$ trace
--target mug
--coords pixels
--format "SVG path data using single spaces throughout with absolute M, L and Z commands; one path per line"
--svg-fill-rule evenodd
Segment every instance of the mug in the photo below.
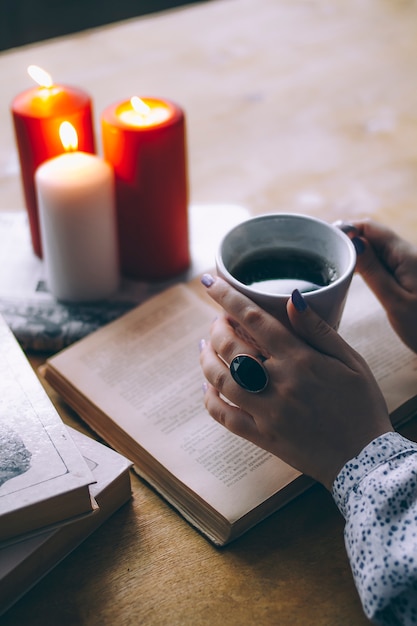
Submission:
M 250 218 L 228 231 L 221 241 L 216 257 L 217 273 L 231 285 L 284 323 L 288 324 L 286 306 L 288 299 L 295 288 L 299 289 L 309 306 L 335 329 L 339 327 L 356 262 L 356 250 L 349 237 L 336 227 L 321 220 L 307 215 L 288 213 L 271 213 Z

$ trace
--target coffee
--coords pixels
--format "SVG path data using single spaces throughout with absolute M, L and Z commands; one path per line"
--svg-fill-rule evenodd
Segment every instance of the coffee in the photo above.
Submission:
M 255 251 L 242 258 L 230 268 L 230 272 L 238 281 L 259 291 L 267 293 L 286 294 L 290 295 L 295 288 L 303 293 L 314 291 L 328 285 L 337 278 L 336 269 L 318 255 L 308 252 L 291 249 L 275 249 Z

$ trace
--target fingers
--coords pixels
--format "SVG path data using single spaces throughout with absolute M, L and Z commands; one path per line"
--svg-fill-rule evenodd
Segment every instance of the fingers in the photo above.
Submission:
M 374 249 L 366 239 L 363 253 L 357 256 L 356 270 L 361 274 L 365 281 L 384 306 L 388 306 L 391 301 L 401 296 L 403 290 L 400 284 L 399 285 L 395 276 L 387 267 L 376 253 Z
M 351 369 L 356 369 L 358 355 L 342 338 L 339 334 L 322 319 L 310 308 L 298 290 L 295 290 L 292 295 L 287 304 L 287 312 L 292 327 L 298 336 L 302 338 L 312 347 L 322 353 L 337 359 L 342 362 L 346 363 Z
M 388 261 L 391 253 L 402 240 L 396 233 L 389 228 L 370 219 L 353 221 L 351 225 L 355 228 L 356 232 L 355 234 L 366 239 L 371 245 L 379 257 Z
M 401 254 L 397 253 L 402 250 L 403 246 L 408 244 L 393 231 L 389 228 L 383 225 L 377 223 L 369 219 L 353 221 L 351 223 L 337 222 L 336 225 L 351 238 L 353 242 L 357 241 L 361 242 L 359 253 L 359 262 L 367 256 L 363 254 L 371 249 L 375 252 L 375 257 L 384 265 L 385 269 L 395 273 L 396 268 L 401 261 Z
M 345 232 L 350 238 L 363 237 L 369 241 L 377 252 L 380 254 L 386 249 L 390 249 L 396 241 L 400 239 L 396 233 L 386 226 L 378 223 L 370 219 L 364 219 L 360 220 L 354 220 L 350 222 L 346 222 L 339 220 L 333 224 Z
M 245 296 L 236 291 L 220 278 L 211 279 L 208 292 L 212 298 L 222 306 L 233 319 L 238 321 L 254 340 L 260 348 L 263 355 L 273 354 L 276 360 L 277 355 L 286 354 L 300 347 L 300 337 L 316 350 L 345 362 L 349 367 L 354 368 L 357 361 L 357 354 L 333 329 L 308 307 L 301 295 L 297 292 L 305 307 L 302 316 L 291 299 L 288 305 L 287 312 L 295 334 L 290 331 Z M 235 349 L 239 346 L 239 350 L 259 357 L 254 345 L 250 349 L 248 344 L 239 344 L 235 338 L 232 342 L 230 334 L 226 333 L 224 328 L 217 324 L 213 327 L 216 333 L 213 345 L 217 351 L 228 364 L 236 353 Z M 219 387 L 212 381 L 214 386 Z
M 276 344 L 289 348 L 297 343 L 297 340 L 290 331 L 283 326 L 279 321 L 248 298 L 233 288 L 225 281 L 218 277 L 205 276 L 202 281 L 208 288 L 208 293 L 225 311 L 230 318 L 230 322 L 235 328 L 236 333 L 243 339 L 250 340 L 257 348 L 258 354 L 268 355 Z
M 239 408 L 228 403 L 220 397 L 219 392 L 212 385 L 207 385 L 207 387 L 204 398 L 205 405 L 210 415 L 218 422 L 224 426 L 233 433 L 253 442 L 256 443 L 258 432 L 255 421 L 251 415 Z
M 361 248 L 357 256 L 356 270 L 361 274 L 365 281 L 384 305 L 389 307 L 401 295 L 403 288 L 407 286 L 409 279 L 401 268 L 407 265 L 407 259 L 415 253 L 411 246 L 390 229 L 371 220 L 353 221 L 349 225 L 340 224 L 339 227 L 346 232 L 355 242 L 360 236 Z
M 207 343 L 203 340 L 200 344 L 200 364 L 206 379 L 217 392 L 237 406 L 241 406 L 243 402 L 248 409 L 251 405 L 251 401 L 250 397 L 254 394 L 249 393 L 238 384 L 233 378 L 228 365 L 224 358 L 217 353 L 211 342 Z M 268 392 L 267 388 L 263 393 L 265 396 Z M 232 356 L 236 356 L 235 352 Z M 220 422 L 220 418 L 216 418 Z
M 370 220 L 364 220 L 347 224 L 341 223 L 337 224 L 353 241 L 358 240 L 362 242 L 362 251 L 358 253 L 356 270 L 363 276 L 365 281 L 384 307 L 393 328 L 405 344 L 413 350 L 417 351 L 417 338 L 415 323 L 417 311 L 417 247 L 398 236 L 391 230 Z
M 210 342 L 214 351 L 229 365 L 234 357 L 239 354 L 247 354 L 259 359 L 264 359 L 267 355 L 263 354 L 258 346 L 256 346 L 252 339 L 241 332 L 240 327 L 236 327 L 235 324 L 224 317 L 219 317 L 212 325 L 210 332 Z

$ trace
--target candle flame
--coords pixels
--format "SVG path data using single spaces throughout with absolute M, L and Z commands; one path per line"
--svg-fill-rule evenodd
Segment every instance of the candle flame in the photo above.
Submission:
M 73 125 L 69 121 L 65 121 L 60 124 L 59 132 L 60 138 L 63 146 L 66 151 L 76 151 L 78 147 L 78 139 L 77 132 Z
M 27 69 L 29 75 L 38 85 L 42 87 L 49 88 L 53 86 L 53 81 L 51 75 L 47 72 L 38 66 L 34 65 L 30 65 Z
M 132 106 L 135 111 L 141 115 L 145 116 L 150 113 L 151 108 L 150 106 L 146 104 L 143 100 L 136 96 L 133 96 L 130 101 Z

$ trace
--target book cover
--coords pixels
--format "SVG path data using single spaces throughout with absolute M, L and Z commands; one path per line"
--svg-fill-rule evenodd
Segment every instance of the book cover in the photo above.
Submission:
M 70 434 L 92 472 L 96 482 L 90 488 L 92 497 L 96 499 L 100 507 L 96 514 L 64 525 L 57 528 L 20 541 L 9 546 L 0 548 L 0 616 L 92 533 L 126 502 L 131 498 L 130 472 L 131 462 L 104 445 L 69 427 Z
M 24 533 L 37 531 L 41 528 L 81 515 L 92 513 L 97 506 L 90 495 L 89 486 L 95 479 L 75 444 L 8 326 L 0 316 L 0 343 L 1 347 L 0 374 L 0 544 Z

